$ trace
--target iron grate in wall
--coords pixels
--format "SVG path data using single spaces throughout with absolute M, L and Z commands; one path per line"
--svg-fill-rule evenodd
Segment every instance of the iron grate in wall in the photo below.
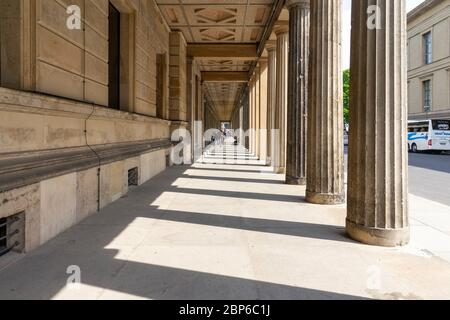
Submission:
M 23 251 L 24 247 L 24 236 L 25 216 L 23 212 L 18 214 L 5 218 L 0 219 L 0 256 L 3 256 L 11 251 L 15 251 L 19 252 Z
M 7 220 L 6 218 L 2 218 L 1 220 L 0 218 L 0 253 L 2 252 L 6 249 L 7 245 L 6 237 L 7 231 Z
M 133 168 L 128 171 L 128 186 L 130 187 L 134 186 L 138 186 L 139 176 L 138 172 L 138 168 L 136 167 L 137 168 Z

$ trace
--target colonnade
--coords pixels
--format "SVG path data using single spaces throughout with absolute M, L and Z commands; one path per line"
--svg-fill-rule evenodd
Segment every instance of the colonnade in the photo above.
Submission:
M 341 54 L 341 0 L 287 0 L 286 6 L 289 11 L 289 23 L 275 24 L 274 31 L 277 41 L 267 41 L 267 58 L 260 61 L 249 83 L 249 150 L 262 158 L 278 173 L 286 173 L 286 184 L 306 185 L 306 201 L 320 205 L 334 205 L 347 203 L 347 232 L 354 239 L 369 244 L 387 246 L 405 245 L 409 240 L 406 129 L 407 125 L 406 24 L 405 0 L 363 0 L 353 1 L 352 7 L 351 94 L 348 187 L 346 196 L 344 175 L 343 100 Z M 377 4 L 381 28 L 371 27 L 369 23 L 368 7 Z

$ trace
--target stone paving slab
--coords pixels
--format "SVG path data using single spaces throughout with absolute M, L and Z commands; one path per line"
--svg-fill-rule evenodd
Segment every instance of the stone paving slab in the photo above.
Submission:
M 191 167 L 172 167 L 111 205 L 0 271 L 0 299 L 450 299 L 450 263 L 448 226 L 450 221 L 446 214 L 447 208 L 424 202 L 416 197 L 411 197 L 413 221 L 411 245 L 404 248 L 382 248 L 367 246 L 350 240 L 345 234 L 345 206 L 315 206 L 304 202 L 305 187 L 283 185 L 283 176 L 272 174 L 267 168 L 254 165 L 219 165 L 198 163 Z M 78 286 L 67 285 L 67 268 L 74 265 L 80 267 L 82 284 Z M 433 221 L 440 221 L 437 228 L 431 225 Z M 424 210 L 431 211 L 432 215 L 424 215 Z

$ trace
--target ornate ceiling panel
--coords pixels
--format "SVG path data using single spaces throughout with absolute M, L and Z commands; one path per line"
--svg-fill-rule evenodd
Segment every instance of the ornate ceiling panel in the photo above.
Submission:
M 166 21 L 172 29 L 181 31 L 188 43 L 258 43 L 262 38 L 265 26 L 268 22 L 275 0 L 156 0 L 159 7 Z M 225 121 L 230 120 L 235 102 L 243 87 L 243 83 L 207 83 L 206 90 L 220 120 Z M 209 71 L 220 72 L 239 71 L 248 72 L 253 61 L 242 61 L 230 59 L 216 60 L 200 59 L 199 63 L 201 70 L 205 72 Z
M 246 61 L 228 60 L 199 60 L 199 64 L 202 71 L 212 71 L 216 72 L 225 71 L 250 71 L 251 61 Z
M 176 0 L 156 0 L 165 19 L 171 28 L 182 31 L 185 37 L 188 42 L 203 43 L 213 42 L 228 43 L 238 43 L 242 42 L 255 43 L 260 41 L 265 26 L 269 18 L 273 4 L 273 0 Z

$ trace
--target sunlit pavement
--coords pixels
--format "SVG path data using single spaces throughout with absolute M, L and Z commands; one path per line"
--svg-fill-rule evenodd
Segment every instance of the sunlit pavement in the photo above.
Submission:
M 450 219 L 447 206 L 412 195 L 410 203 L 412 219 L 412 243 L 405 248 L 383 248 L 367 246 L 346 238 L 344 224 L 346 211 L 344 206 L 320 206 L 304 203 L 305 187 L 284 185 L 283 176 L 271 173 L 270 168 L 262 167 L 243 147 L 236 151 L 220 146 L 213 149 L 198 163 L 192 166 L 172 167 L 122 198 L 0 272 L 0 299 L 363 299 L 367 298 L 392 299 L 450 299 Z M 80 269 L 81 284 L 67 285 L 67 281 L 75 279 L 68 271 Z M 214 163 L 229 157 L 245 162 L 238 165 Z
M 421 154 L 409 154 L 409 183 L 410 193 L 420 197 L 450 206 L 450 154 L 441 154 L 443 155 L 419 153 Z M 449 209 L 448 215 L 450 215 L 450 211 Z

